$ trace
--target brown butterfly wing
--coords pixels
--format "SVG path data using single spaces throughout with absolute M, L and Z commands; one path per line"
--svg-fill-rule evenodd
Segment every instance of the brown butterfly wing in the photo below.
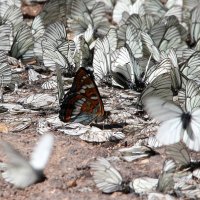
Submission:
M 104 107 L 97 87 L 90 74 L 84 68 L 80 68 L 77 72 L 74 79 L 72 86 L 69 92 L 65 95 L 61 108 L 59 116 L 62 121 L 67 122 L 79 122 L 84 124 L 88 124 L 89 123 L 94 119 L 99 116 L 103 116 L 104 114 Z

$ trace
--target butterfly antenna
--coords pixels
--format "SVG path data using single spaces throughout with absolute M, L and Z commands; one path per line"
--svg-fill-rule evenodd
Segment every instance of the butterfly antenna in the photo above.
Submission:
M 61 68 L 58 66 L 56 66 L 57 80 L 58 90 L 58 94 L 59 104 L 63 103 L 62 102 L 62 100 L 64 96 L 63 79 L 62 81 L 62 79 Z

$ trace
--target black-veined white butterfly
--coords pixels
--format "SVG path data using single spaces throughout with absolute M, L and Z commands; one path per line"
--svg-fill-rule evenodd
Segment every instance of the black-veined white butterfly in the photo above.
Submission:
M 20 188 L 24 188 L 37 182 L 44 180 L 45 176 L 44 177 L 43 171 L 49 159 L 52 150 L 53 144 L 53 136 L 49 134 L 45 134 L 47 135 L 42 136 L 34 150 L 31 156 L 31 157 L 30 161 L 28 161 L 16 150 L 8 143 L 4 141 L 0 141 L 0 146 L 9 160 L 5 163 L 0 163 L 0 167 L 4 172 L 2 173 L 2 177 L 8 182 L 13 184 L 17 187 Z
M 151 148 L 147 146 L 143 145 L 139 145 L 135 144 L 134 146 L 127 148 L 118 149 L 121 154 L 121 158 L 126 161 L 129 162 L 131 162 L 135 160 L 148 157 L 153 156 L 157 154 L 157 152 L 156 152 Z
M 166 147 L 166 153 L 167 157 L 172 158 L 175 162 L 178 168 L 181 169 L 189 168 L 189 169 L 193 170 L 197 168 L 199 168 L 199 161 L 192 161 L 192 160 L 188 151 L 184 144 L 183 145 L 180 141 L 179 143 L 173 144 Z
M 51 24 L 57 22 L 55 21 L 60 21 L 64 23 L 66 26 L 67 22 L 67 17 L 69 17 L 71 8 L 71 0 L 50 0 L 52 1 L 47 1 L 43 8 L 42 12 L 39 15 L 43 22 L 44 26 L 47 26 Z
M 158 179 L 154 178 L 146 177 L 139 177 L 141 178 L 137 178 L 131 181 L 130 184 L 131 189 L 133 189 L 136 194 L 145 195 L 143 194 L 148 194 L 150 192 L 155 191 L 156 187 L 158 183 Z
M 61 104 L 64 96 L 64 90 L 62 76 L 61 68 L 58 66 L 56 66 L 56 76 L 57 74 L 56 79 L 57 77 L 56 82 L 57 80 L 58 95 L 59 104 Z
M 5 4 L 11 6 L 15 5 L 16 6 L 20 8 L 21 6 L 21 0 L 1 0 L 0 2 L 1 4 Z
M 147 4 L 144 4 L 145 13 L 152 14 L 150 15 L 158 16 L 160 18 L 167 16 L 169 16 L 173 15 L 177 17 L 181 22 L 182 18 L 182 6 L 181 4 L 176 2 L 176 3 L 173 4 L 171 1 L 167 2 L 165 5 L 159 0 L 147 0 L 146 3 Z
M 112 57 L 112 74 L 113 78 L 117 83 L 125 88 L 134 88 L 135 83 L 137 79 L 139 79 L 136 75 L 138 71 L 138 75 L 139 73 L 139 67 L 140 67 L 134 58 L 134 57 L 131 56 L 128 51 L 125 47 L 123 47 L 115 51 Z
M 50 44 L 50 47 L 51 45 L 53 49 L 57 47 L 66 41 L 67 36 L 66 31 L 65 25 L 61 22 L 58 21 L 49 25 L 46 29 L 44 33 L 42 34 L 44 25 L 40 15 L 39 16 L 35 18 L 32 24 L 32 31 L 34 39 L 34 51 L 35 55 L 39 60 L 47 59 L 47 61 L 51 63 L 50 66 L 54 64 L 54 62 L 49 59 L 45 57 L 45 59 L 43 57 L 43 53 L 45 49 L 45 47 L 43 47 L 42 42 L 43 40 Z M 48 48 L 49 44 L 48 46 L 47 44 L 47 50 Z M 48 63 L 47 68 L 49 65 Z M 38 34 L 39 32 L 39 36 Z
M 76 47 L 74 55 L 74 60 L 76 69 L 80 69 L 78 68 L 83 67 L 92 66 L 93 58 L 93 54 L 90 49 L 89 46 L 88 42 L 87 41 L 84 36 L 85 35 L 79 35 L 81 36 L 77 37 L 75 43 Z
M 173 190 L 174 184 L 173 175 L 175 171 L 176 167 L 176 165 L 174 161 L 172 160 L 165 160 L 164 165 L 163 163 L 163 168 L 162 172 L 159 177 L 158 186 L 157 184 L 157 189 L 159 192 L 166 193 L 172 190 Z
M 165 18 L 158 21 L 153 24 L 150 30 L 149 29 L 147 34 L 147 32 L 140 34 L 142 35 L 143 43 L 146 47 L 145 52 L 148 56 L 148 51 L 157 62 L 161 61 L 162 60 L 161 53 L 160 51 L 164 51 L 166 54 L 172 48 L 173 48 L 177 51 L 182 51 L 182 50 L 187 48 L 187 46 L 185 42 L 187 34 L 186 30 L 185 29 L 179 22 L 174 15 L 169 17 Z
M 180 70 L 183 75 L 188 79 L 194 80 L 198 82 L 199 82 L 200 74 L 199 76 L 200 68 L 200 62 L 199 64 L 200 55 L 198 51 L 194 53 L 183 63 L 183 64 Z M 184 82 L 184 79 L 183 80 Z
M 157 76 L 152 82 L 148 84 L 144 90 L 142 92 L 138 100 L 140 104 L 141 102 L 142 106 L 143 104 L 144 99 L 148 97 L 149 96 L 154 96 L 162 98 L 168 100 L 172 100 L 173 94 L 171 88 L 172 83 L 171 80 L 170 75 L 168 73 L 164 73 Z
M 104 35 L 108 32 L 109 28 L 109 23 L 107 18 L 106 17 L 105 8 L 105 4 L 102 2 L 98 2 L 91 4 L 89 4 L 83 0 L 74 0 L 72 1 L 71 10 L 71 18 L 72 18 L 69 23 L 71 28 L 75 33 L 77 35 L 86 31 L 89 25 L 92 25 L 92 28 L 94 29 L 95 37 L 94 35 L 95 38 L 100 35 Z
M 4 87 L 10 83 L 11 82 L 12 76 L 11 67 L 6 63 L 0 63 L 0 88 Z
M 7 56 L 7 52 L 5 51 L 1 51 L 0 49 L 0 63 L 5 63 L 8 61 L 7 58 L 8 60 Z
M 171 79 L 169 74 L 166 73 L 158 75 L 150 84 L 149 83 L 146 87 L 142 92 L 139 99 L 143 105 L 143 101 L 146 97 L 151 96 L 155 96 L 168 100 L 172 100 L 173 94 L 172 95 L 171 84 Z
M 10 51 L 12 43 L 13 43 L 13 35 L 12 26 L 9 22 L 9 24 L 2 24 L 2 26 L 0 22 L 0 42 L 1 40 L 0 46 L 0 50 L 5 51 Z
M 74 70 L 74 58 L 73 60 L 75 49 L 75 45 L 73 41 L 68 41 L 66 37 L 67 37 L 66 29 L 64 24 L 61 22 L 57 22 L 48 26 L 42 38 L 39 42 L 41 43 L 41 47 L 38 46 L 38 54 L 42 48 L 43 56 L 43 61 L 45 66 L 50 68 L 51 69 L 55 70 L 56 66 L 57 65 L 66 70 L 70 75 L 73 74 Z M 37 49 L 34 50 L 37 52 Z
M 110 141 L 114 141 L 112 142 L 118 141 L 122 139 L 124 139 L 125 135 L 121 132 L 115 132 L 108 130 L 102 130 L 96 127 L 92 127 L 92 128 L 88 130 L 84 133 L 81 135 L 80 136 L 81 139 L 87 142 L 101 143 L 103 142 Z
M 129 15 L 136 14 L 142 14 L 140 15 L 144 14 L 143 3 L 144 5 L 144 0 L 130 1 L 132 0 L 122 1 L 118 0 L 116 3 L 116 4 L 113 10 L 113 21 L 119 24 L 123 17 L 123 13 L 125 12 Z
M 158 130 L 157 139 L 163 144 L 167 145 L 176 143 L 181 140 L 191 149 L 196 151 L 200 151 L 200 137 L 199 133 L 200 127 L 200 97 L 199 90 L 197 85 L 194 81 L 190 80 L 186 83 L 185 102 L 185 108 L 182 108 L 174 103 L 157 97 L 147 97 L 144 102 L 146 111 L 154 118 L 160 122 L 162 122 Z
M 111 193 L 117 191 L 121 191 L 128 192 L 130 191 L 130 187 L 128 183 L 127 184 L 123 182 L 122 178 L 119 172 L 111 165 L 109 161 L 108 161 L 104 158 L 97 158 L 97 160 L 91 163 L 90 166 L 92 171 L 92 175 L 97 187 L 103 192 L 106 193 Z
M 156 21 L 151 15 L 147 15 L 141 16 L 138 14 L 131 14 L 133 15 L 124 17 L 120 24 L 120 26 L 118 30 L 119 39 L 122 40 L 126 39 L 125 38 L 127 26 L 130 25 L 134 27 L 135 29 L 135 30 L 143 32 L 148 32 L 153 26 L 156 22 Z
M 191 10 L 199 5 L 199 0 L 184 0 L 183 3 L 183 7 L 190 10 L 191 12 Z
M 0 4 L 0 18 L 1 16 L 0 22 L 1 20 L 3 24 L 11 23 L 13 27 L 13 32 L 15 36 L 17 30 L 19 29 L 23 22 L 23 18 L 22 13 L 20 8 L 14 5 L 2 4 Z
M 98 38 L 95 45 L 94 52 L 93 65 L 94 71 L 94 75 L 97 82 L 98 83 L 104 81 L 111 84 L 112 83 L 111 72 L 111 64 L 113 53 L 116 50 L 117 46 L 117 34 L 115 29 L 110 29 L 106 36 L 103 37 L 103 39 Z
M 140 99 L 142 102 L 144 98 L 148 96 L 157 96 L 164 99 L 168 100 L 172 100 L 173 95 L 177 95 L 179 91 L 182 87 L 182 77 L 179 69 L 178 60 L 175 51 L 172 49 L 170 49 L 169 53 L 165 55 L 163 55 L 164 60 L 158 65 L 155 65 L 149 68 L 146 73 L 146 87 L 142 93 L 141 94 Z
M 17 58 L 17 59 L 21 58 L 22 60 L 27 61 L 30 59 L 33 59 L 34 55 L 33 48 L 34 43 L 33 39 L 33 35 L 32 35 L 30 27 L 26 24 L 23 24 L 18 30 L 14 38 L 13 44 L 11 48 L 11 56 Z
M 195 7 L 192 11 L 191 16 L 190 32 L 191 42 L 192 44 L 198 41 L 200 37 L 200 31 L 199 27 L 200 23 L 199 24 L 200 19 L 200 15 L 199 14 L 200 10 L 200 6 Z
M 35 17 L 32 23 L 31 27 L 31 31 L 34 38 L 34 41 L 36 41 L 41 37 L 42 37 L 45 31 L 45 28 L 42 20 L 40 16 L 41 15 L 39 15 Z

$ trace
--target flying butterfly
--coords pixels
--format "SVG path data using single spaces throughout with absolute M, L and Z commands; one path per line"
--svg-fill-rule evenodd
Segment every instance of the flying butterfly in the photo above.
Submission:
M 42 137 L 39 141 L 32 154 L 31 157 L 30 161 L 28 161 L 16 150 L 8 143 L 4 141 L 0 141 L 0 146 L 9 160 L 9 162 L 7 163 L 0 163 L 0 168 L 3 172 L 2 171 L 2 176 L 5 180 L 6 181 L 13 184 L 17 187 L 20 188 L 24 188 L 33 184 L 39 182 L 43 181 L 45 177 L 43 173 L 43 171 L 46 165 L 51 153 L 53 145 L 53 136 L 49 134 L 46 134 L 42 136 Z
M 200 127 L 200 123 L 199 119 L 200 115 L 200 95 L 198 85 L 194 81 L 190 80 L 186 83 L 185 100 L 185 109 L 179 106 L 172 102 L 156 97 L 150 96 L 152 97 L 147 97 L 144 101 L 145 106 L 148 113 L 158 121 L 162 122 L 158 130 L 157 138 L 159 142 L 165 145 L 173 144 L 178 142 L 181 140 L 191 149 L 196 151 L 200 151 L 200 138 L 199 133 Z
M 61 105 L 61 108 L 59 113 L 59 117 L 61 121 L 66 122 L 76 122 L 84 124 L 88 124 L 98 117 L 103 117 L 105 113 L 104 108 L 104 106 L 97 87 L 93 79 L 91 74 L 84 68 L 80 68 L 77 72 L 74 79 L 72 86 L 68 93 L 64 96 L 64 99 Z

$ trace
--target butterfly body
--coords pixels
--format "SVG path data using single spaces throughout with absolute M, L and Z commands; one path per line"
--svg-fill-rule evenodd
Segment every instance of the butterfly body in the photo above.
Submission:
M 92 78 L 90 73 L 84 68 L 80 68 L 77 72 L 74 79 L 72 86 L 68 93 L 64 96 L 64 99 L 62 103 L 59 115 L 59 117 L 61 121 L 68 122 L 77 122 L 85 124 L 89 124 L 94 119 L 97 117 L 104 116 L 104 110 L 103 103 L 96 85 Z
M 187 129 L 187 128 L 189 125 L 191 121 L 192 116 L 191 115 L 189 112 L 185 112 L 187 113 L 183 113 L 181 116 L 181 120 L 183 125 L 182 124 L 183 128 L 183 129 Z

